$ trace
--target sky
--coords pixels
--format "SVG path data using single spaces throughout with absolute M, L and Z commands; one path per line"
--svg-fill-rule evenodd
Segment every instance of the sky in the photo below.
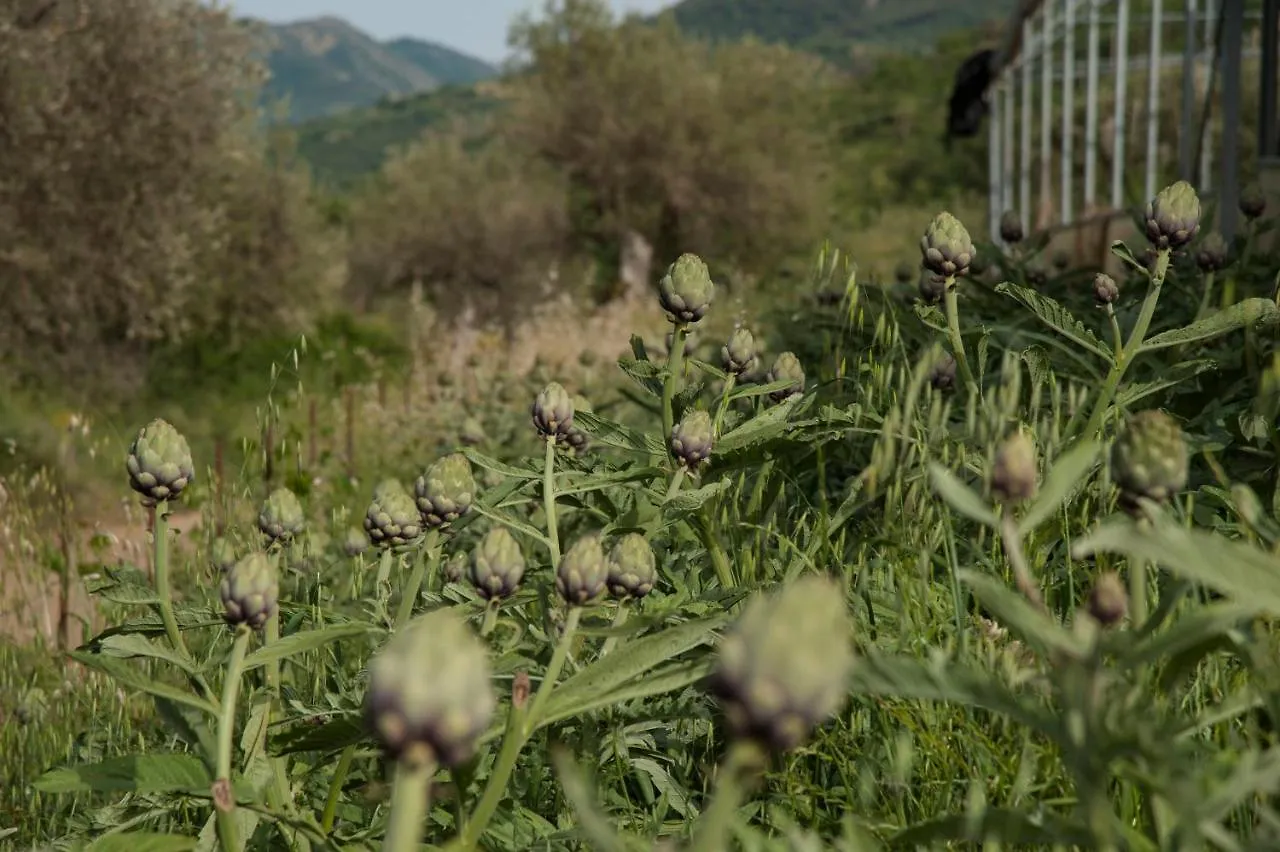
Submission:
M 229 0 L 229 4 L 240 14 L 278 23 L 330 15 L 345 19 L 358 28 L 381 40 L 402 36 L 410 36 L 437 42 L 489 61 L 499 61 L 505 57 L 507 28 L 513 16 L 527 9 L 541 9 L 542 0 Z M 616 11 L 651 12 L 672 4 L 673 0 L 609 0 Z

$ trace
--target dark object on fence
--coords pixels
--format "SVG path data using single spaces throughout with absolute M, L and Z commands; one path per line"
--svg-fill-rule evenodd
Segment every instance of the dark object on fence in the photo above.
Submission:
M 949 102 L 946 134 L 943 142 L 949 150 L 954 138 L 970 138 L 977 135 L 989 110 L 988 91 L 997 74 L 998 68 L 998 51 L 989 47 L 971 55 L 961 65 L 957 72 Z

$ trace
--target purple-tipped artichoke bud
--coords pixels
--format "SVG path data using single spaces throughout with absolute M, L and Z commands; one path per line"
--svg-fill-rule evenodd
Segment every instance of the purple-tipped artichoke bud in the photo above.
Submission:
M 770 384 L 785 381 L 790 382 L 787 386 L 771 392 L 769 397 L 775 402 L 782 402 L 792 397 L 803 393 L 806 378 L 804 370 L 797 356 L 792 351 L 784 351 L 778 355 L 768 373 L 766 383 Z
M 349 557 L 353 558 L 362 554 L 368 549 L 370 542 L 369 536 L 362 527 L 351 527 L 347 531 L 344 537 L 342 546 L 344 554 Z
M 142 503 L 149 506 L 178 499 L 182 492 L 194 479 L 194 469 L 190 449 L 185 437 L 166 421 L 156 418 L 141 428 L 130 447 L 126 462 L 131 488 L 142 496 Z
M 1071 264 L 1071 257 L 1069 253 L 1064 250 L 1058 250 L 1053 255 L 1051 259 L 1052 265 L 1057 272 L 1065 272 Z
M 610 592 L 618 598 L 642 598 L 652 590 L 657 580 L 656 559 L 648 540 L 640 533 L 628 533 L 615 542 L 608 556 L 607 582 Z
M 1002 216 L 999 223 L 999 230 L 1002 241 L 1011 245 L 1015 245 L 1023 241 L 1025 234 L 1021 218 L 1015 211 L 1006 211 Z
M 446 583 L 460 583 L 467 575 L 470 560 L 467 553 L 458 550 L 443 564 L 443 575 Z
M 525 572 L 525 559 L 518 543 L 505 527 L 494 527 L 482 538 L 472 553 L 471 581 L 478 593 L 487 600 L 500 600 L 511 596 L 517 590 Z
M 993 497 L 1004 504 L 1014 504 L 1033 498 L 1037 490 L 1038 480 L 1035 447 L 1026 431 L 1018 430 L 1005 439 L 996 450 L 990 473 L 990 490 Z
M 692 324 L 701 320 L 708 310 L 713 300 L 715 287 L 706 264 L 696 255 L 687 253 L 681 255 L 667 270 L 659 283 L 658 290 L 660 304 L 672 322 Z
M 417 506 L 426 528 L 439 528 L 447 525 L 465 515 L 471 508 L 477 487 L 468 458 L 460 453 L 452 453 L 434 461 L 415 482 L 414 491 Z
M 1265 214 L 1267 206 L 1267 199 L 1260 185 L 1253 183 L 1242 190 L 1238 203 L 1238 209 L 1248 220 L 1253 221 L 1259 219 Z
M 570 547 L 560 560 L 556 572 L 555 584 L 558 593 L 569 605 L 580 606 L 597 599 L 605 591 L 609 569 L 599 533 L 591 533 L 581 537 Z
M 365 720 L 389 758 L 416 765 L 435 762 L 447 768 L 457 767 L 473 755 L 479 739 L 492 722 L 496 708 L 491 666 L 485 645 L 454 610 L 443 607 L 416 618 L 397 633 L 369 663 L 369 686 L 365 704 Z
M 573 424 L 574 409 L 572 398 L 562 385 L 556 382 L 550 382 L 538 393 L 531 407 L 532 421 L 540 436 L 545 438 L 553 437 L 558 441 L 565 441 Z
M 237 560 L 236 551 L 231 541 L 224 537 L 219 537 L 213 541 L 211 548 L 210 559 L 212 565 L 219 574 L 225 573 Z
M 1094 276 L 1093 289 L 1096 304 L 1100 307 L 1113 304 L 1119 299 L 1119 287 L 1117 283 L 1111 276 L 1104 273 L 1099 273 Z
M 758 360 L 758 349 L 754 336 L 748 328 L 736 328 L 721 349 L 722 365 L 727 373 L 740 377 L 755 367 Z
M 1128 594 L 1123 582 L 1116 572 L 1106 572 L 1099 576 L 1090 594 L 1087 605 L 1087 611 L 1101 626 L 1108 627 L 1116 625 L 1126 616 L 1128 609 Z
M 777 752 L 791 750 L 806 741 L 814 728 L 835 714 L 846 700 L 848 680 L 855 660 L 850 637 L 852 625 L 842 588 L 830 580 L 816 575 L 806 575 L 773 593 L 755 595 L 722 641 L 710 688 L 720 701 L 733 736 L 752 740 Z
M 486 436 L 484 429 L 479 420 L 474 417 L 467 417 L 463 422 L 460 435 L 460 439 L 462 443 L 468 446 L 477 446 L 484 443 Z
M 942 212 L 931 222 L 921 240 L 921 249 L 924 267 L 936 275 L 951 279 L 966 274 L 975 255 L 975 250 L 967 229 L 957 218 L 948 212 Z
M 931 386 L 936 390 L 944 391 L 952 389 L 955 385 L 957 373 L 957 362 L 953 355 L 946 353 L 939 357 L 930 370 L 929 379 Z
M 1120 492 L 1122 506 L 1133 511 L 1143 497 L 1158 503 L 1164 503 L 1185 487 L 1188 480 L 1189 455 L 1181 427 L 1171 416 L 1161 410 L 1145 410 L 1132 415 L 1117 436 L 1111 450 L 1112 472 Z
M 918 293 L 922 302 L 929 305 L 935 305 L 940 303 L 946 295 L 948 285 L 946 277 L 936 274 L 921 266 L 918 282 Z
M 372 543 L 380 547 L 396 547 L 408 545 L 417 540 L 423 533 L 423 522 L 414 498 L 398 480 L 390 479 L 381 482 L 375 489 L 372 501 L 366 512 L 364 527 Z
M 1225 269 L 1228 264 L 1228 246 L 1219 232 L 1211 232 L 1204 237 L 1196 252 L 1196 263 L 1202 273 L 1213 273 Z
M 287 488 L 279 488 L 270 493 L 261 508 L 258 517 L 258 526 L 263 535 L 271 542 L 288 542 L 302 532 L 305 526 L 305 513 L 297 496 Z
M 579 455 L 586 452 L 590 447 L 590 436 L 576 424 L 571 425 L 564 441 L 574 453 Z M 592 406 L 585 396 L 576 393 L 572 398 L 573 407 L 575 414 L 579 412 L 592 412 Z
M 220 582 L 220 596 L 223 607 L 224 620 L 233 627 L 245 625 L 254 630 L 261 629 L 278 608 L 278 577 L 273 561 L 263 552 L 254 552 L 238 560 L 225 571 Z
M 1193 187 L 1187 181 L 1179 180 L 1160 191 L 1147 205 L 1145 216 L 1145 226 L 1146 234 L 1152 246 L 1158 249 L 1179 249 L 1190 243 L 1199 230 L 1201 217 L 1201 203 Z
M 704 410 L 698 409 L 689 412 L 673 427 L 670 438 L 670 448 L 675 459 L 681 464 L 689 468 L 695 468 L 710 457 L 714 442 L 714 430 L 710 414 Z
M 894 272 L 894 277 L 897 284 L 904 285 L 910 284 L 915 277 L 917 272 L 917 266 L 908 261 L 901 261 L 896 266 Z

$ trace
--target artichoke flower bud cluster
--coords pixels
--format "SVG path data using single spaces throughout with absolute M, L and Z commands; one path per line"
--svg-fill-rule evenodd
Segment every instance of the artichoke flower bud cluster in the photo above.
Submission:
M 1111 463 L 1114 478 L 1119 489 L 1122 506 L 1130 510 L 1136 509 L 1143 498 L 1159 503 L 1165 502 L 1187 485 L 1189 454 L 1181 428 L 1171 415 L 1159 410 L 1145 410 L 1132 415 L 1117 436 L 1111 450 Z
M 714 429 L 712 419 L 707 411 L 699 409 L 688 412 L 673 428 L 670 437 L 670 448 L 673 455 L 678 462 L 688 468 L 696 468 L 710 457 L 714 442 Z
M 1260 186 L 1255 183 L 1243 188 L 1238 203 L 1238 210 L 1251 222 L 1264 216 L 1267 206 L 1267 199 Z
M 1004 213 L 1001 217 L 999 224 L 999 230 L 1002 241 L 1011 245 L 1016 245 L 1024 240 L 1025 234 L 1021 218 L 1016 212 L 1011 210 Z
M 574 453 L 581 455 L 590 448 L 590 436 L 576 424 L 571 425 L 564 441 Z M 572 398 L 573 407 L 575 414 L 579 412 L 592 412 L 592 407 L 589 401 L 582 394 L 575 394 Z
M 836 713 L 845 701 L 854 655 L 850 640 L 851 622 L 843 591 L 834 581 L 815 575 L 805 575 L 776 593 L 754 596 L 723 640 L 711 682 L 712 691 L 720 701 L 733 736 L 753 740 L 779 753 L 803 744 L 815 727 Z
M 532 421 L 540 436 L 562 442 L 566 440 L 573 425 L 574 408 L 572 398 L 563 386 L 556 382 L 550 382 L 536 396 L 531 408 Z
M 253 630 L 261 629 L 278 608 L 278 576 L 273 562 L 265 553 L 255 552 L 245 556 L 230 566 L 222 575 L 219 591 L 224 613 L 224 620 L 233 627 L 244 625 Z
M 1089 614 L 1103 627 L 1110 627 L 1116 625 L 1126 616 L 1128 609 L 1128 595 L 1124 584 L 1118 574 L 1112 571 L 1100 575 L 1090 593 L 1086 608 Z
M 1199 230 L 1201 217 L 1201 203 L 1194 189 L 1188 182 L 1179 180 L 1160 191 L 1147 205 L 1144 222 L 1146 234 L 1152 246 L 1158 249 L 1179 249 L 1190 243 Z
M 422 520 L 415 500 L 400 482 L 394 479 L 389 479 L 382 482 L 375 488 L 373 498 L 367 510 L 363 523 L 370 540 L 379 547 L 397 547 L 410 544 L 419 538 L 423 531 Z
M 263 535 L 272 543 L 290 541 L 304 530 L 305 522 L 305 512 L 297 496 L 288 488 L 279 488 L 270 493 L 261 508 L 258 517 L 258 526 Z
M 968 231 L 957 218 L 948 212 L 942 212 L 930 224 L 920 242 L 924 268 L 943 278 L 953 278 L 966 275 L 976 253 Z
M 710 308 L 714 295 L 715 287 L 705 262 L 695 254 L 684 253 L 668 269 L 658 284 L 659 303 L 672 323 L 690 324 L 699 322 Z
M 931 385 L 935 390 L 944 391 L 952 389 L 955 385 L 957 373 L 957 363 L 953 355 L 946 353 L 939 357 L 937 361 L 931 367 L 928 378 Z
M 233 545 L 228 539 L 220 537 L 214 540 L 211 547 L 210 558 L 211 565 L 220 574 L 225 573 L 237 560 L 235 549 Z
M 1094 277 L 1093 290 L 1096 306 L 1103 307 L 1114 304 L 1119 299 L 1119 287 L 1117 283 L 1111 276 L 1104 273 L 1099 273 Z
M 465 552 L 460 551 L 453 554 L 443 565 L 443 574 L 444 578 L 447 583 L 459 583 L 466 577 L 470 560 Z
M 570 605 L 581 606 L 598 598 L 606 589 L 609 567 L 599 533 L 591 533 L 581 537 L 570 547 L 560 560 L 556 570 L 555 585 L 560 597 Z
M 426 528 L 440 528 L 467 514 L 471 507 L 477 487 L 469 460 L 462 453 L 451 453 L 433 462 L 415 482 L 414 491 L 417 507 Z
M 722 364 L 726 372 L 737 377 L 741 377 L 755 367 L 758 361 L 758 349 L 754 336 L 750 330 L 742 327 L 735 329 L 721 349 Z
M 1010 505 L 1034 498 L 1037 490 L 1037 469 L 1035 449 L 1030 436 L 1020 429 L 1005 439 L 996 450 L 990 473 L 990 490 L 993 497 L 1003 504 Z
M 353 558 L 362 554 L 368 549 L 370 541 L 368 535 L 363 528 L 355 527 L 349 527 L 344 537 L 342 547 L 344 553 L 349 557 Z
M 494 527 L 482 538 L 472 553 L 471 581 L 478 593 L 487 600 L 500 600 L 510 597 L 518 587 L 525 571 L 525 559 L 518 543 L 505 527 Z
M 628 533 L 615 542 L 608 556 L 607 584 L 611 593 L 618 598 L 643 598 L 652 590 L 657 580 L 656 559 L 648 540 L 640 533 Z
M 418 765 L 436 762 L 445 767 L 455 767 L 472 757 L 479 738 L 490 725 L 496 709 L 491 666 L 485 646 L 451 608 L 439 608 L 417 618 L 396 634 L 369 663 L 369 686 L 365 703 L 365 719 L 388 757 Z
M 151 506 L 164 502 L 178 499 L 183 491 L 194 479 L 194 467 L 189 446 L 184 436 L 165 420 L 155 419 L 141 428 L 130 447 L 126 462 L 131 488 L 142 496 L 143 505 Z
M 803 393 L 806 378 L 804 370 L 797 356 L 792 351 L 784 351 L 778 355 L 767 374 L 767 384 L 785 381 L 790 382 L 787 386 L 771 392 L 770 397 L 773 401 L 779 403 Z
M 1219 232 L 1210 232 L 1201 242 L 1196 252 L 1195 258 L 1198 267 L 1202 273 L 1214 273 L 1225 269 L 1228 264 L 1228 246 Z
M 947 287 L 947 281 L 946 277 L 933 272 L 922 266 L 920 272 L 918 283 L 918 291 L 921 301 L 930 305 L 935 305 L 941 302 L 946 295 Z

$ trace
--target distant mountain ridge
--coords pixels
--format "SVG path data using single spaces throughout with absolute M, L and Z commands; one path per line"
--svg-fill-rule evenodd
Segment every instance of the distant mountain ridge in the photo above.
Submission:
M 264 88 L 264 98 L 269 104 L 288 98 L 290 122 L 303 122 L 373 105 L 381 101 L 425 93 L 450 85 L 468 85 L 494 77 L 500 72 L 494 65 L 441 44 L 413 38 L 402 38 L 381 42 L 339 18 L 323 17 L 284 24 L 263 24 L 271 37 L 272 47 L 265 60 L 271 75 Z

